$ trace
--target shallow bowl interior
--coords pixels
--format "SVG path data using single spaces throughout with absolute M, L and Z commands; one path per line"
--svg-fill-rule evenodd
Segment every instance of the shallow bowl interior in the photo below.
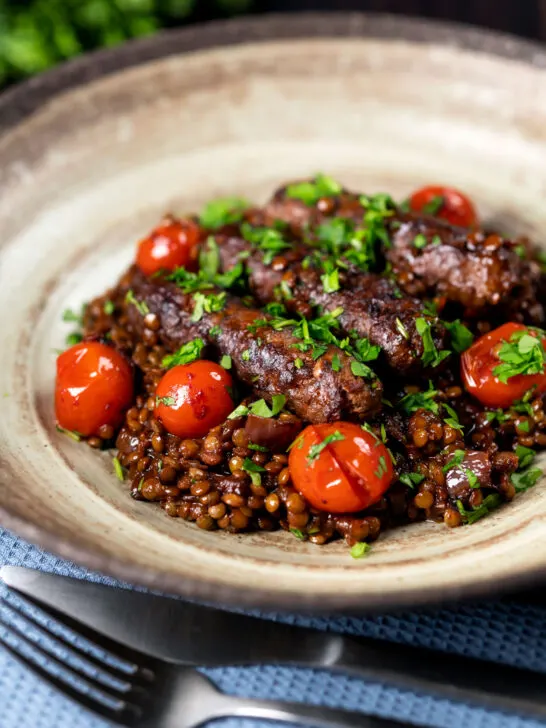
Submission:
M 541 485 L 474 526 L 453 530 L 427 523 L 385 533 L 366 560 L 352 561 L 341 542 L 319 549 L 283 533 L 239 535 L 204 532 L 149 505 L 134 501 L 113 473 L 111 454 L 92 451 L 56 433 L 52 408 L 55 350 L 62 347 L 68 329 L 60 313 L 107 289 L 132 258 L 135 242 L 165 211 L 191 212 L 216 195 L 242 194 L 260 203 L 281 182 L 323 170 L 358 190 L 388 191 L 398 198 L 425 182 L 444 181 L 463 188 L 476 200 L 483 215 L 505 231 L 526 231 L 540 241 L 546 218 L 546 56 L 532 46 L 499 37 L 401 19 L 357 16 L 310 17 L 297 19 L 251 20 L 176 33 L 80 61 L 12 92 L 0 102 L 0 183 L 0 335 L 0 518 L 5 525 L 63 555 L 125 579 L 193 596 L 289 608 L 365 608 L 400 605 L 485 592 L 539 573 L 546 565 L 546 489 Z

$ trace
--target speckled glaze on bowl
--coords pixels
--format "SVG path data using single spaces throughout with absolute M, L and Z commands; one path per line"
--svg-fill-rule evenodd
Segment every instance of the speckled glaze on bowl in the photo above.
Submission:
M 371 557 L 353 562 L 341 542 L 319 549 L 283 533 L 232 536 L 202 531 L 180 520 L 168 519 L 160 509 L 133 500 L 112 473 L 111 455 L 92 451 L 55 432 L 52 403 L 55 352 L 68 332 L 60 313 L 66 306 L 76 306 L 113 283 L 133 255 L 134 241 L 166 211 L 193 211 L 211 197 L 235 192 L 262 201 L 280 181 L 323 170 L 358 188 L 401 195 L 424 182 L 446 181 L 469 191 L 483 213 L 503 229 L 526 231 L 540 241 L 546 222 L 546 52 L 531 44 L 467 29 L 384 16 L 314 15 L 243 20 L 174 32 L 80 59 L 6 93 L 0 100 L 0 518 L 3 525 L 61 555 L 126 580 L 193 597 L 276 608 L 360 610 L 413 604 L 487 593 L 532 580 L 546 572 L 546 486 L 540 485 L 474 526 L 452 530 L 429 523 L 387 532 L 374 546 Z

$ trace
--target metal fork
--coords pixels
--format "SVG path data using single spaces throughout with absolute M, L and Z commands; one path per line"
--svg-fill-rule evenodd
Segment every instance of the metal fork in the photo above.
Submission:
M 36 675 L 81 706 L 116 725 L 132 728 L 196 728 L 210 721 L 225 717 L 243 717 L 328 728 L 400 728 L 409 724 L 353 712 L 332 709 L 327 707 L 277 701 L 264 701 L 228 696 L 220 692 L 212 682 L 194 669 L 177 666 L 147 656 L 112 640 L 40 604 L 40 609 L 70 631 L 72 635 L 35 613 L 34 603 L 17 595 L 17 601 L 0 597 L 4 612 L 0 611 L 0 625 L 13 639 L 0 633 L 0 639 L 7 651 Z M 5 619 L 6 606 L 12 613 L 12 620 Z M 48 642 L 47 646 L 38 644 L 38 640 Z M 46 667 L 36 659 L 48 661 Z M 30 649 L 34 657 L 26 656 Z M 14 635 L 18 645 L 12 644 Z

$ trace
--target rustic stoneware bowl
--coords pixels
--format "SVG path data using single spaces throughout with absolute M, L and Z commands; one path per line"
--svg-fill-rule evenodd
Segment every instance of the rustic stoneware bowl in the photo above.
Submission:
M 540 484 L 476 525 L 453 530 L 429 522 L 385 533 L 367 559 L 353 561 L 341 542 L 320 549 L 282 533 L 233 536 L 206 532 L 133 499 L 113 474 L 111 454 L 92 451 L 55 432 L 52 400 L 56 348 L 62 347 L 69 326 L 60 320 L 64 307 L 76 307 L 114 282 L 133 255 L 135 240 L 166 211 L 193 211 L 211 197 L 236 193 L 261 201 L 282 181 L 322 170 L 357 188 L 401 195 L 425 182 L 444 181 L 464 188 L 503 231 L 526 231 L 540 241 L 546 222 L 546 52 L 529 43 L 456 27 L 388 17 L 335 15 L 252 19 L 178 31 L 84 58 L 13 89 L 0 100 L 0 520 L 4 526 L 62 556 L 126 580 L 194 597 L 279 608 L 356 609 L 405 605 L 492 592 L 537 577 L 546 569 L 546 487 Z

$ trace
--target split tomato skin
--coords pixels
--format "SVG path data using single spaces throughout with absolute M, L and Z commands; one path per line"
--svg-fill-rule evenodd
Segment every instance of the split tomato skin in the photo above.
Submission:
M 317 510 L 338 513 L 351 513 L 360 511 L 379 501 L 394 479 L 394 472 L 390 454 L 386 446 L 372 434 L 354 423 L 336 422 L 327 424 L 309 425 L 296 439 L 289 454 L 289 468 L 294 488 Z M 321 445 L 325 446 L 316 454 L 317 450 Z M 326 439 L 332 440 L 323 445 Z
M 461 374 L 466 390 L 487 407 L 506 409 L 521 398 L 533 387 L 538 394 L 546 391 L 546 372 L 535 374 L 521 374 L 509 378 L 506 383 L 500 381 L 493 371 L 501 362 L 498 356 L 498 352 L 504 341 L 508 343 L 514 334 L 523 331 L 536 336 L 534 331 L 519 323 L 509 322 L 486 334 L 478 339 L 461 355 Z M 546 345 L 546 339 L 542 343 Z
M 437 185 L 430 185 L 419 189 L 412 193 L 409 199 L 409 206 L 413 212 L 426 214 L 428 206 L 436 207 L 435 201 L 441 201 L 436 211 L 427 213 L 444 220 L 453 225 L 463 227 L 475 227 L 478 223 L 478 215 L 474 205 L 468 196 L 454 188 Z
M 230 393 L 233 382 L 231 375 L 220 365 L 206 360 L 198 360 L 189 364 L 176 366 L 166 372 L 159 383 L 156 392 L 155 414 L 168 432 L 181 438 L 196 438 L 204 436 L 214 427 L 222 423 L 235 407 Z
M 141 241 L 138 246 L 136 260 L 137 265 L 145 275 L 150 276 L 163 271 L 171 272 L 180 266 L 190 270 L 197 270 L 198 244 L 200 240 L 200 227 L 191 219 L 178 220 L 174 218 L 166 218 L 160 225 L 151 232 L 149 236 Z
M 121 424 L 125 410 L 129 408 L 133 398 L 134 388 L 132 368 L 124 356 L 112 347 L 95 341 L 77 343 L 57 357 L 57 371 L 55 391 L 55 406 L 57 423 L 61 428 L 87 436 L 97 435 L 100 428 L 106 424 L 115 428 Z

